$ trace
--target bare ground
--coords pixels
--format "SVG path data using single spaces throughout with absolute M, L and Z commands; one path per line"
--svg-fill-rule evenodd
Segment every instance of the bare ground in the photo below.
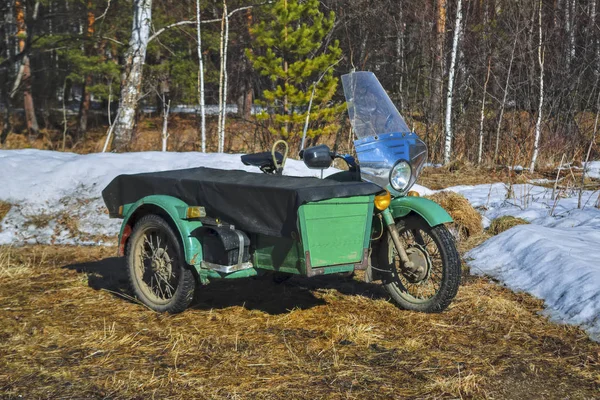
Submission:
M 114 247 L 36 247 L 0 248 L 0 398 L 229 398 L 233 399 L 398 398 L 551 398 L 591 399 L 600 397 L 600 345 L 590 341 L 579 328 L 550 323 L 540 314 L 542 303 L 526 294 L 516 294 L 486 279 L 466 277 L 456 300 L 445 313 L 431 315 L 402 311 L 393 305 L 378 285 L 336 277 L 316 279 L 295 278 L 278 285 L 265 278 L 218 282 L 199 288 L 193 308 L 174 316 L 155 314 L 130 299 L 121 259 L 114 257 Z

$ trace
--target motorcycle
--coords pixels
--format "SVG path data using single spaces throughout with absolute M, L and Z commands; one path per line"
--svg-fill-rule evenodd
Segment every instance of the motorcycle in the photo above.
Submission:
M 129 280 L 135 296 L 148 307 L 159 312 L 177 313 L 185 310 L 192 300 L 198 282 L 208 284 L 211 280 L 249 277 L 270 272 L 279 280 L 296 274 L 310 277 L 329 274 L 351 274 L 357 270 L 365 270 L 365 279 L 370 282 L 381 281 L 395 303 L 404 309 L 425 312 L 440 312 L 448 306 L 458 291 L 461 273 L 460 259 L 453 237 L 444 224 L 452 222 L 450 215 L 436 203 L 411 191 L 427 159 L 427 148 L 415 133 L 411 131 L 374 74 L 367 72 L 354 72 L 341 77 L 352 127 L 357 138 L 355 145 L 358 162 L 350 155 L 333 153 L 325 144 L 301 150 L 300 157 L 308 168 L 324 170 L 336 159 L 344 160 L 349 168 L 322 179 L 282 175 L 289 149 L 284 141 L 277 141 L 270 152 L 243 155 L 243 164 L 258 167 L 265 174 L 200 168 L 120 176 L 114 179 L 102 193 L 111 217 L 124 219 L 119 236 L 119 255 L 126 257 Z M 278 146 L 283 146 L 283 154 L 277 151 Z

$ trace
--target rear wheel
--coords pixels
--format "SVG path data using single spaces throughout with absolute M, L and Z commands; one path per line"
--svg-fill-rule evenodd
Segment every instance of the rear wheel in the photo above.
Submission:
M 405 309 L 424 312 L 441 312 L 448 306 L 457 293 L 461 276 L 461 267 L 460 258 L 452 236 L 445 226 L 441 225 L 432 228 L 421 217 L 412 216 L 395 223 L 409 259 L 417 266 L 422 267 L 420 273 L 412 273 L 403 267 L 389 232 L 380 249 L 380 258 L 379 265 L 382 270 L 389 271 L 384 280 L 384 287 L 399 306 Z
M 130 284 L 136 297 L 144 304 L 155 311 L 161 312 L 178 313 L 184 311 L 192 301 L 196 282 L 191 270 L 187 267 L 178 236 L 164 219 L 156 215 L 147 215 L 139 220 L 135 225 L 127 247 L 127 267 Z

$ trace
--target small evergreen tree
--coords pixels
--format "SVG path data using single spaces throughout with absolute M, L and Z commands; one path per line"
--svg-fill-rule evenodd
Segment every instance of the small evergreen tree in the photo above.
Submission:
M 250 29 L 255 43 L 252 50 L 247 49 L 247 55 L 254 67 L 260 74 L 269 78 L 272 87 L 263 91 L 262 100 L 257 102 L 266 109 L 257 115 L 258 120 L 267 121 L 270 133 L 286 139 L 301 135 L 314 85 L 316 85 L 310 115 L 310 124 L 306 137 L 331 134 L 339 128 L 338 116 L 343 109 L 344 104 L 334 104 L 331 100 L 337 89 L 338 79 L 333 76 L 333 66 L 341 57 L 341 50 L 337 41 L 327 45 L 323 43 L 333 26 L 335 17 L 333 11 L 327 15 L 319 11 L 319 0 L 278 0 L 271 8 L 267 18 Z

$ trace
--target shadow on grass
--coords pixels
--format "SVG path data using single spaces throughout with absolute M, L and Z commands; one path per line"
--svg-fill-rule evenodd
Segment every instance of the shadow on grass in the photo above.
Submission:
M 286 313 L 293 309 L 307 309 L 317 306 L 327 304 L 325 300 L 316 296 L 313 292 L 326 289 L 333 289 L 345 295 L 360 295 L 375 299 L 387 299 L 388 295 L 381 286 L 335 275 L 331 275 L 312 278 L 296 276 L 282 283 L 275 283 L 269 273 L 261 277 L 227 280 L 213 280 L 209 285 L 197 285 L 194 300 L 190 308 L 202 310 L 219 309 L 235 306 L 241 306 L 249 310 L 258 310 L 274 315 Z M 67 265 L 63 268 L 87 274 L 89 286 L 96 290 L 106 290 L 127 301 L 132 295 L 129 285 L 126 270 L 125 259 L 121 257 L 111 257 L 103 260 Z

